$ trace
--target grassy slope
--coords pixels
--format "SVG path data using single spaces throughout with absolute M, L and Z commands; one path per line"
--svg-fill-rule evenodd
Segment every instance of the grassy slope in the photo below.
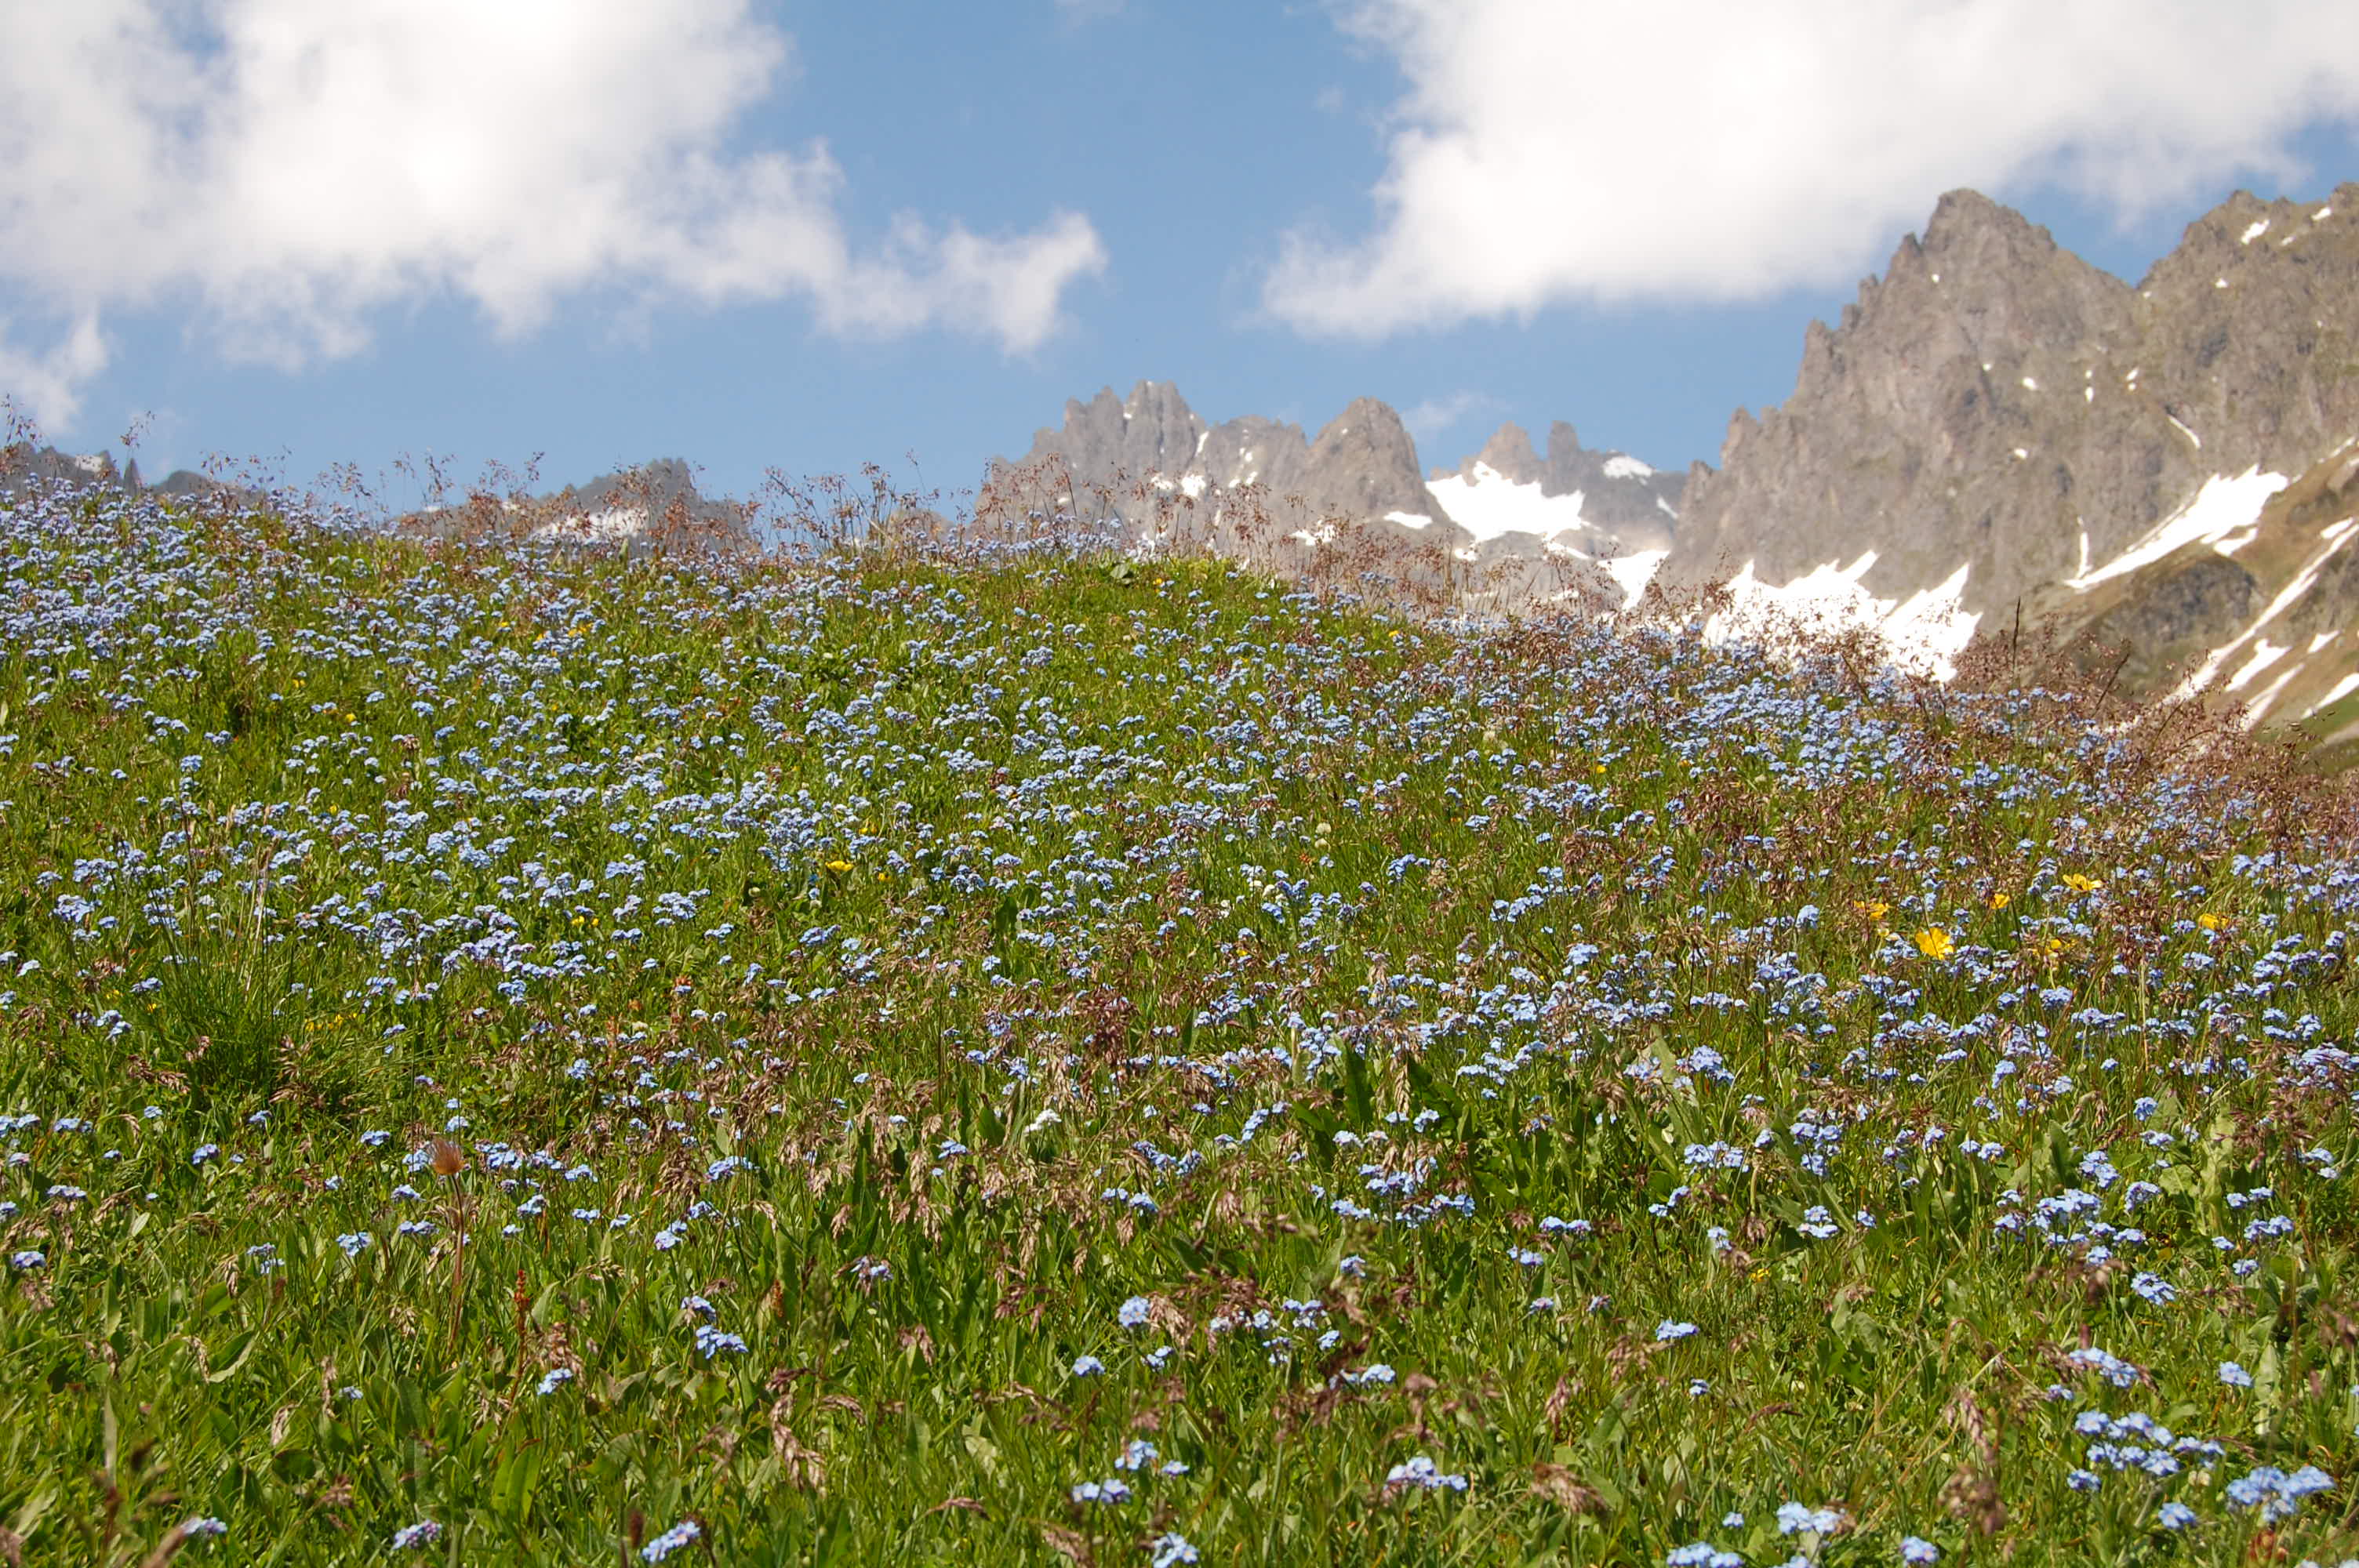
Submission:
M 59 504 L 0 518 L 1 1109 L 15 1110 L 0 1227 L 0 1514 L 27 1563 L 140 1563 L 190 1516 L 227 1524 L 184 1561 L 375 1562 L 397 1529 L 434 1520 L 433 1561 L 596 1563 L 690 1520 L 723 1563 L 1056 1561 L 1274 1563 L 1655 1562 L 1700 1539 L 1755 1561 L 1894 1562 L 1911 1535 L 1954 1562 L 2242 1562 L 2264 1520 L 2228 1494 L 2256 1466 L 2352 1472 L 2354 1365 L 2346 860 L 2267 836 L 2264 808 L 2219 781 L 2148 779 L 2100 741 L 2046 738 L 2027 705 L 1849 693 L 1679 640 L 1521 633 L 1467 642 L 1303 600 L 1208 562 L 1120 572 L 1090 558 L 697 571 L 443 550 Z M 2143 1471 L 2074 1426 L 2141 1411 L 2199 1446 Z M 2295 1555 L 2354 1548 L 2340 1485 L 2275 1526 Z M 415 1152 L 439 1131 L 462 1144 L 467 1168 L 444 1182 Z M 1780 1530 L 1786 1502 L 1835 1510 L 1839 1529 Z M 1464 1488 L 1386 1478 L 1421 1454 Z

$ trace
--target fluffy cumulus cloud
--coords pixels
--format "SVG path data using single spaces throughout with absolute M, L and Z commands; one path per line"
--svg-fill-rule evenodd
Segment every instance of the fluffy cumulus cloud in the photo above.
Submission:
M 1105 265 L 1103 243 L 1084 216 L 1059 211 L 1027 232 L 1001 237 L 904 217 L 877 243 L 857 243 L 839 212 L 843 174 L 824 146 L 732 153 L 728 134 L 789 65 L 790 40 L 750 16 L 745 0 L 133 0 L 15 7 L 0 55 L 0 287 L 49 315 L 56 347 L 37 351 L 0 335 L 0 373 L 45 420 L 70 418 L 76 387 L 104 363 L 99 314 L 112 308 L 194 301 L 234 353 L 288 364 L 354 351 L 383 308 L 440 296 L 472 299 L 504 333 L 532 330 L 567 294 L 592 289 L 711 305 L 799 299 L 828 331 L 854 336 L 951 329 L 1025 351 L 1054 330 L 1067 287 Z
M 1484 394 L 1462 390 L 1440 397 L 1425 399 L 1402 412 L 1402 421 L 1410 433 L 1421 440 L 1442 435 L 1462 424 L 1470 416 L 1499 407 L 1497 400 Z
M 1355 240 L 1294 232 L 1265 281 L 1265 307 L 1307 332 L 1368 336 L 1580 300 L 1730 300 L 1857 276 L 1947 189 L 2060 185 L 2128 215 L 2244 176 L 2274 182 L 2301 178 L 2288 141 L 2306 124 L 2359 116 L 2359 5 L 2339 0 L 1350 0 L 1344 25 L 1393 55 L 1403 75 L 1373 232 Z
M 104 370 L 109 357 L 94 313 L 83 312 L 69 326 L 62 339 L 45 351 L 28 349 L 13 341 L 8 319 L 0 318 L 0 439 L 14 440 L 20 435 L 17 420 L 29 420 L 36 430 L 69 423 L 79 410 L 81 388 Z

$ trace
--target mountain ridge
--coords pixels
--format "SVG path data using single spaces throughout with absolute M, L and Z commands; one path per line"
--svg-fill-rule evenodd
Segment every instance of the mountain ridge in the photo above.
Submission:
M 2131 286 L 2078 258 L 2017 213 L 1969 191 L 1943 196 L 1923 237 L 1904 237 L 1884 276 L 1864 280 L 1837 325 L 1810 324 L 1794 393 L 1781 406 L 1733 416 L 1718 466 L 1691 470 L 1680 537 L 1664 567 L 1666 583 L 1697 583 L 1753 565 L 1763 580 L 1787 580 L 1875 545 L 1879 557 L 1862 579 L 1870 591 L 1909 592 L 1968 566 L 1964 608 L 1986 615 L 2006 611 L 2028 589 L 2118 555 L 2220 473 L 2299 471 L 2359 424 L 2359 381 L 2346 373 L 2359 330 L 2359 185 L 2344 184 L 2325 203 L 2265 202 L 2242 190 L 2189 226 L 2179 245 Z
M 1806 328 L 1793 391 L 1781 404 L 1733 413 L 1717 462 L 1664 474 L 1624 455 L 1588 453 L 1569 424 L 1553 426 L 1544 458 L 1522 427 L 1506 424 L 1469 458 L 1422 474 L 1453 557 L 1468 567 L 1461 604 L 1515 611 L 1570 597 L 1560 567 L 1598 568 L 1633 601 L 1650 582 L 1674 590 L 1728 585 L 1724 635 L 1793 618 L 1880 630 L 1903 663 L 1945 678 L 1974 631 L 2029 623 L 2061 643 L 2076 664 L 2106 662 L 2128 696 L 2191 695 L 2210 679 L 2216 701 L 2246 701 L 2248 719 L 2329 728 L 2359 753 L 2359 712 L 2343 716 L 2359 683 L 2359 575 L 2345 544 L 2359 528 L 2359 493 L 2344 470 L 2359 432 L 2359 183 L 2344 182 L 2321 200 L 2265 200 L 2241 189 L 2194 221 L 2135 284 L 2093 266 L 2016 211 L 1970 189 L 1949 191 L 1837 316 Z M 1260 449 L 1292 451 L 1299 429 L 1250 419 L 1205 427 L 1169 386 L 1135 391 L 1185 427 L 1193 449 L 1106 439 L 1112 391 L 1036 438 L 1033 456 L 1068 457 L 1076 471 L 1196 472 L 1209 490 L 1221 476 L 1198 461 L 1212 429 L 1249 432 Z M 1397 508 L 1414 449 L 1404 434 L 1381 455 L 1395 489 L 1355 496 L 1327 474 L 1311 503 L 1366 522 L 1378 503 Z M 1280 461 L 1263 476 L 1302 481 L 1308 463 Z
M 984 510 L 1103 506 L 1148 542 L 1183 539 L 1233 548 L 1288 570 L 1310 566 L 1301 557 L 1339 543 L 1348 524 L 1349 546 L 1444 584 L 1460 599 L 1485 607 L 1527 604 L 1560 595 L 1601 593 L 1616 601 L 1634 592 L 1631 563 L 1667 549 L 1682 479 L 1620 452 L 1590 452 L 1563 421 L 1553 426 L 1545 459 L 1518 425 L 1504 424 L 1481 451 L 1451 469 L 1421 470 L 1416 445 L 1397 411 L 1378 399 L 1359 397 L 1310 438 L 1298 426 L 1251 415 L 1212 425 L 1192 410 L 1174 384 L 1140 380 L 1126 398 L 1105 387 L 1089 401 L 1068 400 L 1063 425 L 1039 428 L 1022 460 L 994 460 L 985 477 Z

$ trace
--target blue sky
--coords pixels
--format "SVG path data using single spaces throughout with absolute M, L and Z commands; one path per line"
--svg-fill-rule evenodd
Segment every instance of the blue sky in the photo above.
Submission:
M 108 447 L 144 412 L 143 467 L 261 457 L 300 482 L 340 461 L 374 474 L 430 450 L 469 478 L 484 459 L 539 462 L 551 484 L 664 454 L 697 462 L 715 492 L 877 460 L 954 492 L 1101 385 L 1173 380 L 1206 417 L 1266 413 L 1317 428 L 1356 395 L 1382 396 L 1409 416 L 1427 464 L 1456 463 L 1506 417 L 1542 433 L 1552 418 L 1662 466 L 1715 457 L 1731 411 L 1787 395 L 1809 319 L 1832 318 L 1948 187 L 1969 183 L 2016 204 L 2091 260 L 2133 278 L 2232 188 L 2310 197 L 2359 174 L 2359 7 L 2307 1 L 1960 0 L 1901 8 L 1875 0 L 1307 0 L 1262 5 L 1129 0 L 761 5 L 744 0 L 355 0 L 331 9 L 277 0 L 53 0 L 0 20 L 0 385 L 71 449 Z

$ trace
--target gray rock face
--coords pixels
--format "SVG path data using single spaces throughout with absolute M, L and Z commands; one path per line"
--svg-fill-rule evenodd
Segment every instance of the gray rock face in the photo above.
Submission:
M 1534 449 L 1529 435 L 1522 427 L 1511 421 L 1503 423 L 1477 453 L 1462 461 L 1457 470 L 1435 470 L 1429 478 L 1440 479 L 1454 474 L 1463 480 L 1473 481 L 1477 467 L 1486 467 L 1515 484 L 1542 483 L 1545 494 L 1563 493 L 1562 489 L 1548 489 L 1549 469 Z M 1560 422 L 1557 428 L 1570 431 L 1571 427 Z
M 1666 582 L 1705 581 L 1752 562 L 1758 579 L 1777 584 L 1875 552 L 1861 584 L 1882 599 L 1903 599 L 1967 568 L 1962 604 L 1995 624 L 2028 594 L 2119 556 L 2194 497 L 2207 479 L 2251 470 L 2298 475 L 2359 424 L 2359 188 L 2346 183 L 2327 202 L 2265 202 L 2242 192 L 2188 228 L 2179 246 L 2134 287 L 2079 260 L 2019 215 L 1968 190 L 1942 197 L 1922 238 L 1904 239 L 1882 279 L 1867 279 L 1836 327 L 1810 326 L 1793 396 L 1756 419 L 1742 411 L 1732 420 L 1718 469 L 1692 470 Z
M 1204 430 L 1194 466 L 1183 465 L 1175 472 L 1181 478 L 1199 475 L 1215 487 L 1233 489 L 1255 484 L 1277 494 L 1300 492 L 1310 459 L 1309 444 L 1299 426 L 1249 415 Z M 1175 470 L 1156 470 L 1169 479 Z M 1177 390 L 1166 388 L 1176 398 Z
M 1208 426 L 1170 384 L 1141 381 L 1125 399 L 1106 389 L 1088 402 L 1069 401 L 1062 427 L 1039 430 L 1021 464 L 993 463 L 978 515 L 1070 509 L 1087 516 L 1114 513 L 1143 535 L 1202 544 L 1288 571 L 1319 571 L 1330 555 L 1433 589 L 1463 609 L 1525 610 L 1573 590 L 1619 603 L 1624 591 L 1604 574 L 1604 560 L 1668 545 L 1685 476 L 1660 473 L 1622 454 L 1585 450 L 1570 425 L 1555 425 L 1544 460 L 1520 427 L 1507 424 L 1458 470 L 1434 470 L 1430 480 L 1473 481 L 1451 492 L 1486 514 L 1494 498 L 1506 500 L 1511 525 L 1489 516 L 1475 529 L 1422 476 L 1415 443 L 1395 410 L 1376 399 L 1359 398 L 1310 439 L 1298 427 L 1252 416 Z M 1537 483 L 1548 498 L 1580 496 L 1580 524 L 1569 526 L 1572 507 L 1536 524 L 1528 499 L 1507 492 Z
M 2207 650 L 2231 639 L 2249 622 L 2257 607 L 2258 586 L 2252 575 L 2232 558 L 2210 553 L 2155 575 L 2140 594 L 2125 600 L 2120 608 L 2093 623 L 2092 631 L 2099 638 L 2146 651 L 2186 646 Z
M 743 509 L 732 503 L 701 495 L 689 465 L 684 460 L 665 457 L 634 469 L 600 476 L 581 486 L 564 488 L 550 503 L 586 514 L 641 513 L 646 518 L 643 527 L 655 527 L 669 520 L 703 527 L 734 530 L 743 527 Z
M 173 470 L 163 480 L 149 487 L 154 493 L 183 499 L 192 499 L 215 493 L 230 488 L 195 470 L 181 469 Z M 127 470 L 126 479 L 136 482 L 137 471 L 136 461 Z
M 1420 474 L 1415 445 L 1396 412 L 1376 399 L 1357 399 L 1311 441 L 1298 426 L 1251 416 L 1209 426 L 1169 383 L 1141 382 L 1123 399 L 1107 387 L 1089 402 L 1068 401 L 1062 427 L 1037 431 L 1031 449 L 1018 465 L 995 460 L 984 493 L 1019 473 L 1045 482 L 1044 503 L 1087 513 L 1102 503 L 1135 525 L 1221 528 L 1250 515 L 1278 538 L 1341 520 L 1375 524 L 1394 512 L 1427 518 L 1446 535 L 1451 522 Z
M 1316 496 L 1324 510 L 1353 519 L 1375 519 L 1397 512 L 1447 523 L 1447 515 L 1421 476 L 1415 444 L 1395 410 L 1376 399 L 1363 397 L 1354 400 L 1310 445 L 1300 487 L 1306 496 Z

